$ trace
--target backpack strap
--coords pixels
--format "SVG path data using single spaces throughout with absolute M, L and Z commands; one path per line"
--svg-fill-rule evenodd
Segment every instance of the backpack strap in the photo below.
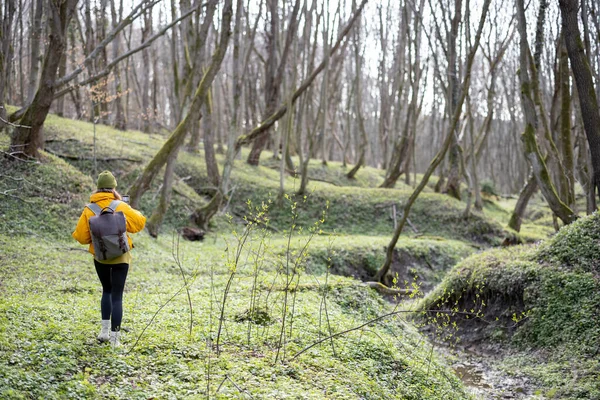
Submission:
M 95 215 L 100 215 L 102 210 L 101 209 L 96 203 L 90 203 L 85 206 L 90 209 Z
M 116 212 L 116 209 L 121 202 L 120 200 L 112 200 L 108 207 L 109 208 L 114 212 Z

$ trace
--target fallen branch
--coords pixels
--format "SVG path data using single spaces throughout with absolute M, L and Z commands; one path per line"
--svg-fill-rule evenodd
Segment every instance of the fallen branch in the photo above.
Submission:
M 323 338 L 317 341 L 306 347 L 294 355 L 290 360 L 291 362 L 302 354 L 314 347 L 324 342 L 343 335 L 363 328 L 366 326 L 370 325 L 388 317 L 405 313 L 414 313 L 417 311 L 411 310 L 398 310 L 379 316 L 360 325 L 337 333 L 331 335 Z M 433 313 L 455 314 L 462 315 L 466 315 L 475 317 L 479 317 L 476 313 L 462 312 L 447 310 L 423 310 L 424 312 Z
M 18 196 L 8 193 L 19 189 L 16 188 L 14 189 L 9 189 L 3 192 L 0 192 L 0 195 L 4 195 L 5 196 L 14 198 L 19 200 L 23 202 L 28 204 L 32 204 L 32 202 L 30 201 L 28 201 Z
M 411 295 L 416 293 L 419 291 L 412 289 L 397 289 L 391 288 L 379 282 L 372 281 L 368 281 L 363 283 L 363 285 L 375 290 L 381 294 L 388 295 Z
M 72 160 L 93 160 L 95 159 L 92 157 L 79 156 L 73 155 L 65 154 L 54 151 L 50 149 L 45 149 L 45 151 L 61 158 Z M 95 158 L 98 161 L 102 161 L 106 162 L 111 161 L 124 161 L 140 163 L 142 160 L 138 159 L 134 159 L 123 157 L 113 157 L 99 158 Z
M 39 161 L 34 158 L 27 155 L 22 151 L 8 152 L 4 151 L 0 151 L 0 153 L 13 158 L 16 160 L 27 163 L 39 164 Z M 20 155 L 25 158 L 18 157 L 17 155 Z

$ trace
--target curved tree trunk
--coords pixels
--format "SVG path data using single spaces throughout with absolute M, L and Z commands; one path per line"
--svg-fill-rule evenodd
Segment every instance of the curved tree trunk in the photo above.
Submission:
M 516 204 L 508 224 L 508 227 L 516 231 L 516 232 L 520 232 L 520 229 L 523 217 L 529 201 L 537 189 L 537 185 L 535 175 L 531 173 L 526 183 L 521 190 Z

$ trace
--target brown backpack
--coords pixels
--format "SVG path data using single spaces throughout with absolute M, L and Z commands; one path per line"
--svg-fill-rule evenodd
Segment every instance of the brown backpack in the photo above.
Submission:
M 95 203 L 91 203 L 86 205 L 95 215 L 89 219 L 89 223 L 93 246 L 94 246 L 96 259 L 100 261 L 110 260 L 120 256 L 126 253 L 130 250 L 128 239 L 126 233 L 126 219 L 124 213 L 115 211 L 120 201 L 114 199 L 107 208 L 102 209 Z

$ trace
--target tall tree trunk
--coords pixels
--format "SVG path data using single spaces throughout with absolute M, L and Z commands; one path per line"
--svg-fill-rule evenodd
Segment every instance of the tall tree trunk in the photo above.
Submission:
M 151 121 L 153 114 L 150 104 L 150 50 L 144 49 L 142 52 L 142 74 L 143 72 L 141 89 L 142 91 L 141 95 L 142 107 L 141 113 L 142 123 L 141 131 L 148 133 L 151 131 Z M 144 13 L 144 22 L 142 32 L 141 43 L 145 42 L 152 33 L 152 9 L 149 10 Z
M 123 131 L 127 129 L 126 111 L 125 111 L 123 99 L 123 90 L 121 82 L 121 68 L 118 64 L 115 68 L 114 78 L 115 76 L 115 112 L 114 127 L 119 130 Z M 123 0 L 120 1 L 119 13 L 117 14 L 115 3 L 116 0 L 111 0 L 111 12 L 113 28 L 114 29 L 122 18 L 123 6 Z M 120 35 L 116 36 L 113 42 L 113 59 L 119 56 L 121 40 Z
M 107 13 L 108 0 L 100 0 L 96 10 L 96 34 L 95 43 L 102 43 L 106 37 Z M 99 97 L 99 123 L 108 124 L 109 110 L 109 93 L 108 78 L 100 80 L 98 84 L 102 93 Z M 104 70 L 107 64 L 107 54 L 106 47 L 102 47 L 98 53 L 95 64 L 96 71 Z
M 591 155 L 591 160 L 593 168 L 593 175 L 591 188 L 595 197 L 596 191 L 600 197 L 600 111 L 598 101 L 596 94 L 589 60 L 585 53 L 578 25 L 578 16 L 579 0 L 559 0 L 561 12 L 564 35 L 573 74 L 576 83 L 582 117 Z M 595 203 L 592 207 L 596 208 Z
M 365 161 L 366 148 L 368 144 L 367 135 L 364 122 L 362 98 L 363 94 L 362 89 L 362 65 L 361 42 L 361 32 L 362 26 L 360 18 L 354 29 L 354 42 L 355 80 L 354 85 L 356 90 L 355 95 L 354 102 L 358 127 L 360 133 L 361 141 L 359 148 L 359 156 L 354 167 L 348 172 L 347 177 L 349 179 L 353 179 L 358 171 Z M 355 9 L 356 5 L 355 1 L 353 0 L 353 9 Z M 323 136 L 325 133 L 323 130 Z
M 450 107 L 448 107 L 449 115 L 453 115 L 457 105 L 459 85 L 459 79 L 457 70 L 458 40 L 459 28 L 462 17 L 462 0 L 456 0 L 455 5 L 454 16 L 451 23 L 451 28 L 448 38 L 448 69 L 449 95 Z M 457 132 L 453 132 L 452 141 L 448 156 L 449 168 L 447 180 L 443 192 L 457 199 L 461 200 L 460 183 L 461 172 L 460 169 L 462 156 L 458 141 Z
M 133 207 L 137 207 L 142 196 L 149 188 L 153 180 L 160 170 L 168 160 L 170 154 L 178 149 L 184 141 L 186 135 L 193 120 L 199 118 L 199 113 L 214 79 L 221 66 L 227 47 L 230 35 L 230 28 L 232 17 L 232 0 L 225 0 L 222 10 L 221 29 L 219 42 L 214 52 L 210 66 L 202 78 L 196 90 L 187 114 L 171 134 L 169 138 L 145 168 L 141 175 L 135 181 L 129 191 L 131 199 L 131 203 Z
M 563 34 L 561 37 L 559 51 L 559 66 L 558 71 L 560 87 L 560 115 L 559 119 L 560 123 L 560 133 L 557 138 L 562 156 L 562 161 L 565 171 L 563 182 L 561 184 L 561 197 L 566 204 L 571 208 L 575 208 L 575 192 L 574 161 L 573 149 L 571 137 L 571 101 L 570 78 L 568 63 L 568 56 Z
M 42 128 L 52 103 L 55 89 L 55 82 L 60 61 L 65 50 L 66 38 L 66 31 L 77 4 L 77 0 L 51 0 L 49 4 L 49 24 L 50 34 L 41 74 L 40 84 L 33 100 L 21 120 L 19 129 L 17 128 L 11 141 L 10 151 L 28 157 L 39 157 L 38 150 L 43 148 L 44 141 Z
M 39 71 L 39 67 L 42 60 L 42 54 L 40 48 L 42 37 L 42 30 L 43 0 L 35 0 L 35 4 L 33 4 L 31 9 L 32 15 L 31 40 L 30 65 L 29 82 L 29 86 L 27 98 L 27 103 L 31 103 L 38 87 Z M 51 2 L 50 8 L 55 4 Z
M 0 74 L 0 132 L 4 127 L 4 121 L 7 121 L 7 115 L 5 107 L 7 88 L 10 82 L 11 68 L 12 63 L 10 59 L 12 39 L 12 23 L 15 12 L 15 0 L 7 0 L 4 4 L 0 6 Z
M 71 48 L 69 52 L 69 57 L 71 66 L 74 67 L 77 65 L 77 57 L 76 53 L 77 45 L 77 40 L 75 34 L 75 29 L 72 25 L 68 28 L 69 32 L 69 37 L 71 44 Z M 80 90 L 78 87 L 70 92 L 72 102 L 75 108 L 77 119 L 83 119 L 83 112 L 81 100 L 81 95 Z M 78 79 L 75 79 L 76 84 Z

